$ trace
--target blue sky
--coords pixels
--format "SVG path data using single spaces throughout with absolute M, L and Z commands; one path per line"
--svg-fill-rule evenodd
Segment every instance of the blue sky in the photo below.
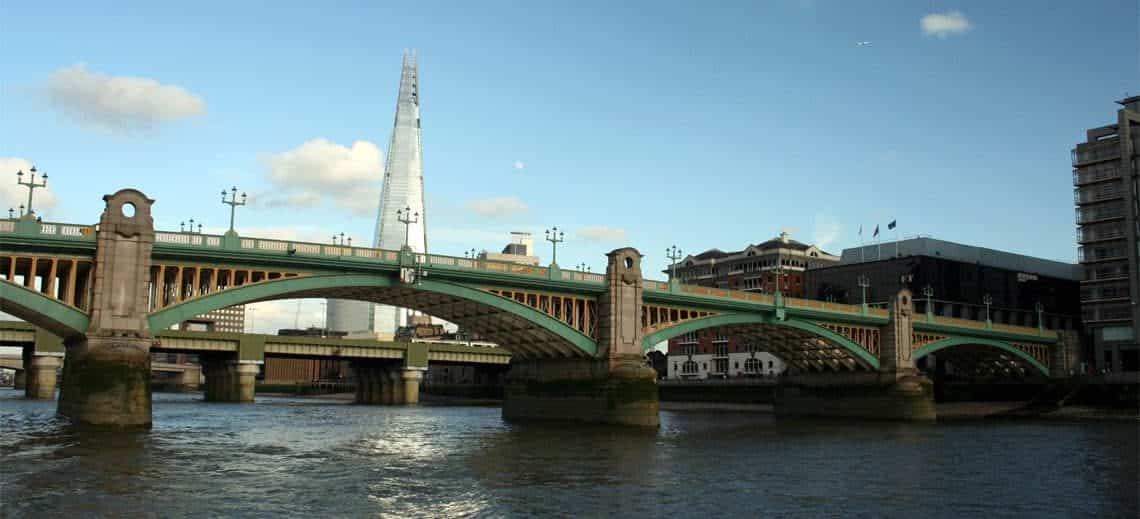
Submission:
M 7 0 L 0 9 L 0 156 L 1 176 L 30 161 L 51 175 L 51 196 L 42 212 L 48 220 L 83 222 L 98 219 L 102 195 L 132 185 L 156 199 L 156 225 L 170 230 L 189 217 L 224 230 L 229 214 L 217 195 L 232 184 L 254 196 L 250 206 L 239 210 L 238 231 L 322 240 L 339 231 L 370 244 L 383 152 L 390 136 L 402 49 L 419 49 L 429 246 L 436 254 L 500 248 L 513 230 L 567 229 L 559 264 L 602 267 L 605 251 L 631 244 L 646 254 L 647 271 L 665 268 L 664 248 L 675 243 L 686 252 L 739 248 L 791 230 L 793 237 L 834 251 L 858 244 L 857 229 L 897 219 L 901 236 L 918 234 L 1066 261 L 1076 258 L 1069 151 L 1089 127 L 1112 123 L 1119 98 L 1140 91 L 1140 14 L 1135 0 L 1089 2 L 801 1 L 743 2 L 549 2 L 196 2 L 191 5 L 121 1 L 112 6 Z M 18 204 L 14 177 L 0 184 L 6 205 Z

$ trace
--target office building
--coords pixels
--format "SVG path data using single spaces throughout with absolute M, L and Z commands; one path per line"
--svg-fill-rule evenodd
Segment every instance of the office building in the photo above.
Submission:
M 1109 372 L 1140 372 L 1140 302 L 1140 202 L 1138 171 L 1140 140 L 1140 96 L 1132 96 L 1117 102 L 1121 105 L 1116 114 L 1116 123 L 1087 130 L 1085 142 L 1079 142 L 1072 151 L 1074 195 L 1079 261 L 1083 271 L 1080 292 L 1080 303 L 1087 339 L 1091 346 L 1092 360 L 1097 370 Z

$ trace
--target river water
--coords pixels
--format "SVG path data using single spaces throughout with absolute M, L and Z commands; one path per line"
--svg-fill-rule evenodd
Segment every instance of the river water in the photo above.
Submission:
M 23 400 L 21 392 L 3 388 L 0 395 L 0 517 L 501 517 L 544 516 L 569 517 L 627 516 L 694 517 L 717 515 L 824 517 L 1138 517 L 1138 423 L 1067 423 L 1020 421 L 972 421 L 930 425 L 845 421 L 791 420 L 753 412 L 662 412 L 660 430 L 642 431 L 610 427 L 503 423 L 498 407 L 451 406 L 385 407 L 347 405 L 342 401 L 259 396 L 256 404 L 205 404 L 199 395 L 155 394 L 153 430 L 147 434 L 72 432 L 55 415 L 55 402 Z

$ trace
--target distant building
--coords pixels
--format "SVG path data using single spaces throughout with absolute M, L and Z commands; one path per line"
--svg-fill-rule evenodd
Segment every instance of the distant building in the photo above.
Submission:
M 1079 327 L 1078 282 L 1080 274 L 1078 265 L 923 237 L 875 245 L 844 249 L 840 263 L 807 270 L 804 297 L 849 304 L 863 303 L 863 289 L 858 282 L 861 275 L 866 277 L 866 302 L 876 305 L 883 304 L 903 286 L 911 289 L 917 312 L 925 313 L 927 298 L 925 288 L 930 287 L 932 312 L 936 315 L 985 321 L 985 296 L 990 296 L 990 317 L 993 322 L 1026 326 L 1037 326 L 1036 304 L 1042 303 L 1046 327 L 1058 329 L 1074 329 Z
M 1123 107 L 1117 110 L 1117 123 L 1087 130 L 1085 142 L 1078 143 L 1072 151 L 1072 161 L 1079 261 L 1083 270 L 1080 294 L 1082 314 L 1096 369 L 1112 372 L 1140 372 L 1140 264 L 1140 182 L 1140 96 L 1132 96 L 1117 102 Z
M 800 297 L 804 294 L 804 274 L 807 269 L 837 263 L 839 258 L 815 246 L 793 240 L 788 232 L 782 232 L 778 237 L 732 252 L 711 249 L 685 258 L 664 272 L 670 276 L 674 273 L 682 283 L 727 289 L 769 293 L 779 292 L 787 296 Z M 720 329 L 707 329 L 669 340 L 667 362 L 668 378 L 688 378 L 770 376 L 783 372 L 786 366 L 779 358 L 760 350 L 755 345 L 725 334 Z
M 511 241 L 503 248 L 501 253 L 496 253 L 484 251 L 478 255 L 478 258 L 483 260 L 511 262 L 528 265 L 538 265 L 540 260 L 534 250 L 534 242 L 531 233 L 523 232 L 511 232 Z
M 244 323 L 245 311 L 244 305 L 239 305 L 210 311 L 179 323 L 178 330 L 184 330 L 242 333 L 245 331 Z
M 261 372 L 263 382 L 269 384 L 282 384 L 305 383 L 317 381 L 347 381 L 350 377 L 350 368 L 348 360 L 328 359 L 294 358 L 266 357 Z M 278 329 L 278 336 L 343 337 L 346 332 L 331 331 L 315 327 L 310 327 L 305 329 Z
M 787 365 L 776 356 L 761 350 L 758 346 L 741 340 L 735 336 L 693 332 L 669 341 L 669 349 L 667 357 L 667 379 L 690 379 L 760 377 L 775 376 L 785 371 Z
M 818 247 L 793 240 L 788 233 L 783 232 L 777 237 L 735 252 L 725 252 L 718 249 L 711 249 L 698 254 L 685 257 L 677 265 L 663 271 L 670 276 L 674 269 L 677 277 L 682 283 L 719 288 L 770 293 L 775 293 L 778 285 L 780 293 L 797 298 L 803 294 L 803 273 L 808 269 L 837 263 L 840 258 L 822 250 Z

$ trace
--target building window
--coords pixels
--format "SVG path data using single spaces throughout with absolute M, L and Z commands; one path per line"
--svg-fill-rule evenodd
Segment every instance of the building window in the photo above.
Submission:
M 759 359 L 753 358 L 748 358 L 745 363 L 745 373 L 756 373 L 762 370 L 762 366 L 763 362 Z
M 723 374 L 728 372 L 728 358 L 719 358 L 714 360 L 714 372 L 717 373 Z
M 682 374 L 696 374 L 698 371 L 698 366 L 696 362 L 690 360 L 682 364 Z

